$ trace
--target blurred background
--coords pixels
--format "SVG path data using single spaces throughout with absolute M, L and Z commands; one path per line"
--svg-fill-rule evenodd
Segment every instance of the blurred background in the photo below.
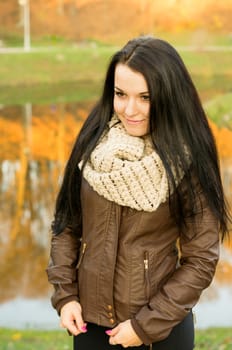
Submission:
M 218 146 L 223 182 L 228 201 L 232 205 L 232 19 L 232 0 L 117 0 L 16 0 L 0 0 L 0 227 L 0 327 L 33 328 L 59 328 L 56 312 L 51 308 L 49 299 L 51 292 L 45 272 L 48 261 L 50 238 L 50 227 L 56 195 L 67 158 L 80 127 L 100 93 L 106 66 L 112 53 L 132 37 L 142 34 L 151 34 L 169 41 L 180 53 L 191 74 L 207 113 Z M 197 327 L 232 327 L 232 244 L 227 240 L 221 248 L 221 257 L 213 283 L 203 294 L 199 305 L 195 308 Z

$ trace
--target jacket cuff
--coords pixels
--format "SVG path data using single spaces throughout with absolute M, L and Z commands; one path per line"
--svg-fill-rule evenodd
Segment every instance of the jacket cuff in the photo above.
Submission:
M 145 345 L 149 345 L 152 344 L 152 340 L 147 335 L 140 326 L 135 318 L 131 319 L 131 324 L 134 330 L 138 336 Z
M 72 296 L 74 295 L 70 296 L 69 296 L 61 300 L 56 304 L 55 308 L 59 316 L 60 316 L 60 313 L 63 306 L 69 302 L 74 301 L 79 302 L 79 298 L 78 300 L 77 296 Z

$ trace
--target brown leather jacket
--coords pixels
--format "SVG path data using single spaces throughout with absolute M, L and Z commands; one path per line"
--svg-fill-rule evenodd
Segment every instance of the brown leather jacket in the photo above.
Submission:
M 192 220 L 188 221 L 184 235 L 180 235 L 177 227 L 170 214 L 168 203 L 161 204 L 155 212 L 150 213 L 141 211 L 137 211 L 127 207 L 122 207 L 101 197 L 89 186 L 87 182 L 83 181 L 81 193 L 83 220 L 83 229 L 81 243 L 69 229 L 57 236 L 52 236 L 51 257 L 47 271 L 49 280 L 54 286 L 55 290 L 52 299 L 52 303 L 59 313 L 62 306 L 69 301 L 76 300 L 81 302 L 84 321 L 108 327 L 113 327 L 120 322 L 130 319 L 134 329 L 143 342 L 147 344 L 161 340 L 167 337 L 173 327 L 182 320 L 197 302 L 203 289 L 209 285 L 214 275 L 219 253 L 219 237 L 217 221 L 210 211 L 202 194 L 200 204 L 203 208 L 203 216 L 199 213 L 194 230 Z M 177 244 L 177 239 L 180 253 L 178 257 Z M 184 184 L 182 189 L 185 196 Z

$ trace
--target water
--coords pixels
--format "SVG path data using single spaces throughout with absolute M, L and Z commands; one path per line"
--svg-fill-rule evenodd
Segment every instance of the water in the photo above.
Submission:
M 204 300 L 197 304 L 194 309 L 195 314 L 196 318 L 196 328 L 201 329 L 211 327 L 232 327 L 232 286 L 221 286 L 214 282 L 211 287 L 203 294 Z M 216 293 L 216 297 L 212 299 L 210 297 L 211 292 Z M 204 298 L 208 295 L 208 298 Z
M 45 298 L 33 299 L 27 299 L 19 297 L 14 299 L 0 305 L 0 315 L 5 315 L 2 317 L 0 316 L 0 327 L 5 327 L 19 329 L 29 329 L 27 328 L 36 329 L 59 329 L 59 317 L 49 303 L 49 299 Z
M 9 106 L 0 110 L 0 212 L 0 273 L 1 277 L 0 300 L 0 326 L 16 328 L 37 328 L 44 329 L 59 328 L 59 321 L 56 311 L 52 309 L 49 299 L 51 288 L 48 284 L 45 270 L 48 261 L 50 236 L 49 229 L 59 182 L 68 156 L 74 140 L 93 102 L 88 103 L 54 104 L 43 106 L 32 106 L 28 104 L 24 106 Z M 232 326 L 232 289 L 231 285 L 232 265 L 232 247 L 228 245 L 223 247 L 221 254 L 221 260 L 213 283 L 203 294 L 200 302 L 195 308 L 198 329 L 212 326 Z M 222 159 L 222 171 L 224 184 L 230 201 L 232 190 L 232 158 Z

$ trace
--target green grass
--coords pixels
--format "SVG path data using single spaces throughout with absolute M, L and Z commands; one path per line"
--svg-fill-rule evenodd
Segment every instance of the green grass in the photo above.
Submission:
M 63 47 L 48 49 L 47 51 L 11 54 L 0 54 L 0 104 L 5 105 L 22 104 L 26 102 L 38 103 L 55 102 L 63 101 L 64 102 L 94 99 L 99 93 L 101 84 L 106 67 L 111 55 L 116 50 L 111 47 L 99 47 L 89 45 L 88 47 Z
M 196 331 L 196 346 L 194 350 L 231 350 L 232 348 L 232 329 L 230 328 L 210 328 L 212 329 L 200 330 Z
M 72 350 L 72 338 L 67 335 L 66 331 L 48 331 L 26 330 L 18 330 L 0 329 L 0 338 L 1 350 Z M 196 330 L 196 337 L 195 341 L 196 345 L 195 350 L 232 350 L 232 328 L 210 328 L 212 329 L 200 330 Z
M 77 47 L 73 47 L 68 47 L 52 48 L 49 50 L 32 52 L 24 53 L 26 52 L 12 54 L 6 53 L 0 55 L 0 74 L 1 78 L 0 82 L 1 86 L 9 86 L 30 85 L 44 83 L 53 83 L 65 81 L 98 80 L 102 77 L 102 74 L 105 69 L 107 61 L 114 50 L 113 48 Z
M 0 54 L 0 86 L 10 86 L 29 85 L 43 83 L 51 83 L 63 81 L 98 80 L 102 78 L 105 72 L 105 69 L 110 58 L 117 48 L 112 46 L 100 47 L 94 44 L 82 47 L 73 46 L 65 47 L 56 47 L 39 52 L 35 52 L 8 54 L 10 53 Z M 179 51 L 186 65 L 193 75 L 202 75 L 207 77 L 227 74 L 232 75 L 232 68 L 231 64 L 232 58 L 232 51 L 222 52 L 207 52 L 203 51 L 193 52 Z
M 205 104 L 205 109 L 209 118 L 213 120 L 218 126 L 225 126 L 231 129 L 232 129 L 232 92 L 221 96 L 220 96 L 212 100 Z
M 213 31 L 209 31 L 203 28 L 202 29 L 184 30 L 179 30 L 168 32 L 163 31 L 156 33 L 156 36 L 163 38 L 173 44 L 173 45 L 182 46 L 195 45 L 193 46 L 203 47 L 207 45 L 217 45 L 226 46 L 232 44 L 232 38 L 230 32 L 221 32 L 217 30 Z
M 25 330 L 18 330 L 0 329 L 0 338 L 1 350 L 72 350 L 72 337 L 68 336 L 66 331 L 47 331 Z
M 99 92 L 101 88 L 101 81 L 85 81 L 58 82 L 50 83 L 42 83 L 30 85 L 7 87 L 9 86 L 2 87 L 2 91 L 0 93 L 0 104 L 7 105 L 21 105 L 29 102 L 33 104 L 61 103 L 89 101 L 95 101 L 99 95 Z
M 213 31 L 208 30 L 203 28 L 199 29 L 182 29 L 177 29 L 170 32 L 160 30 L 156 30 L 153 34 L 157 37 L 162 38 L 168 41 L 174 45 L 186 46 L 191 45 L 201 46 L 206 45 L 232 45 L 232 37 L 229 31 L 225 32 L 217 30 Z M 72 43 L 71 39 L 66 38 L 62 36 L 54 34 L 49 35 L 39 36 L 32 35 L 31 41 L 33 46 L 50 46 L 69 45 Z M 23 46 L 23 31 L 21 28 L 21 34 L 18 30 L 14 32 L 9 32 L 2 28 L 0 30 L 0 35 L 3 42 L 6 47 L 18 47 Z M 104 41 L 94 39 L 90 38 L 86 38 L 84 42 L 95 42 L 99 45 L 112 45 L 112 40 Z M 116 41 L 122 45 L 123 45 L 125 41 L 123 37 L 119 39 Z

